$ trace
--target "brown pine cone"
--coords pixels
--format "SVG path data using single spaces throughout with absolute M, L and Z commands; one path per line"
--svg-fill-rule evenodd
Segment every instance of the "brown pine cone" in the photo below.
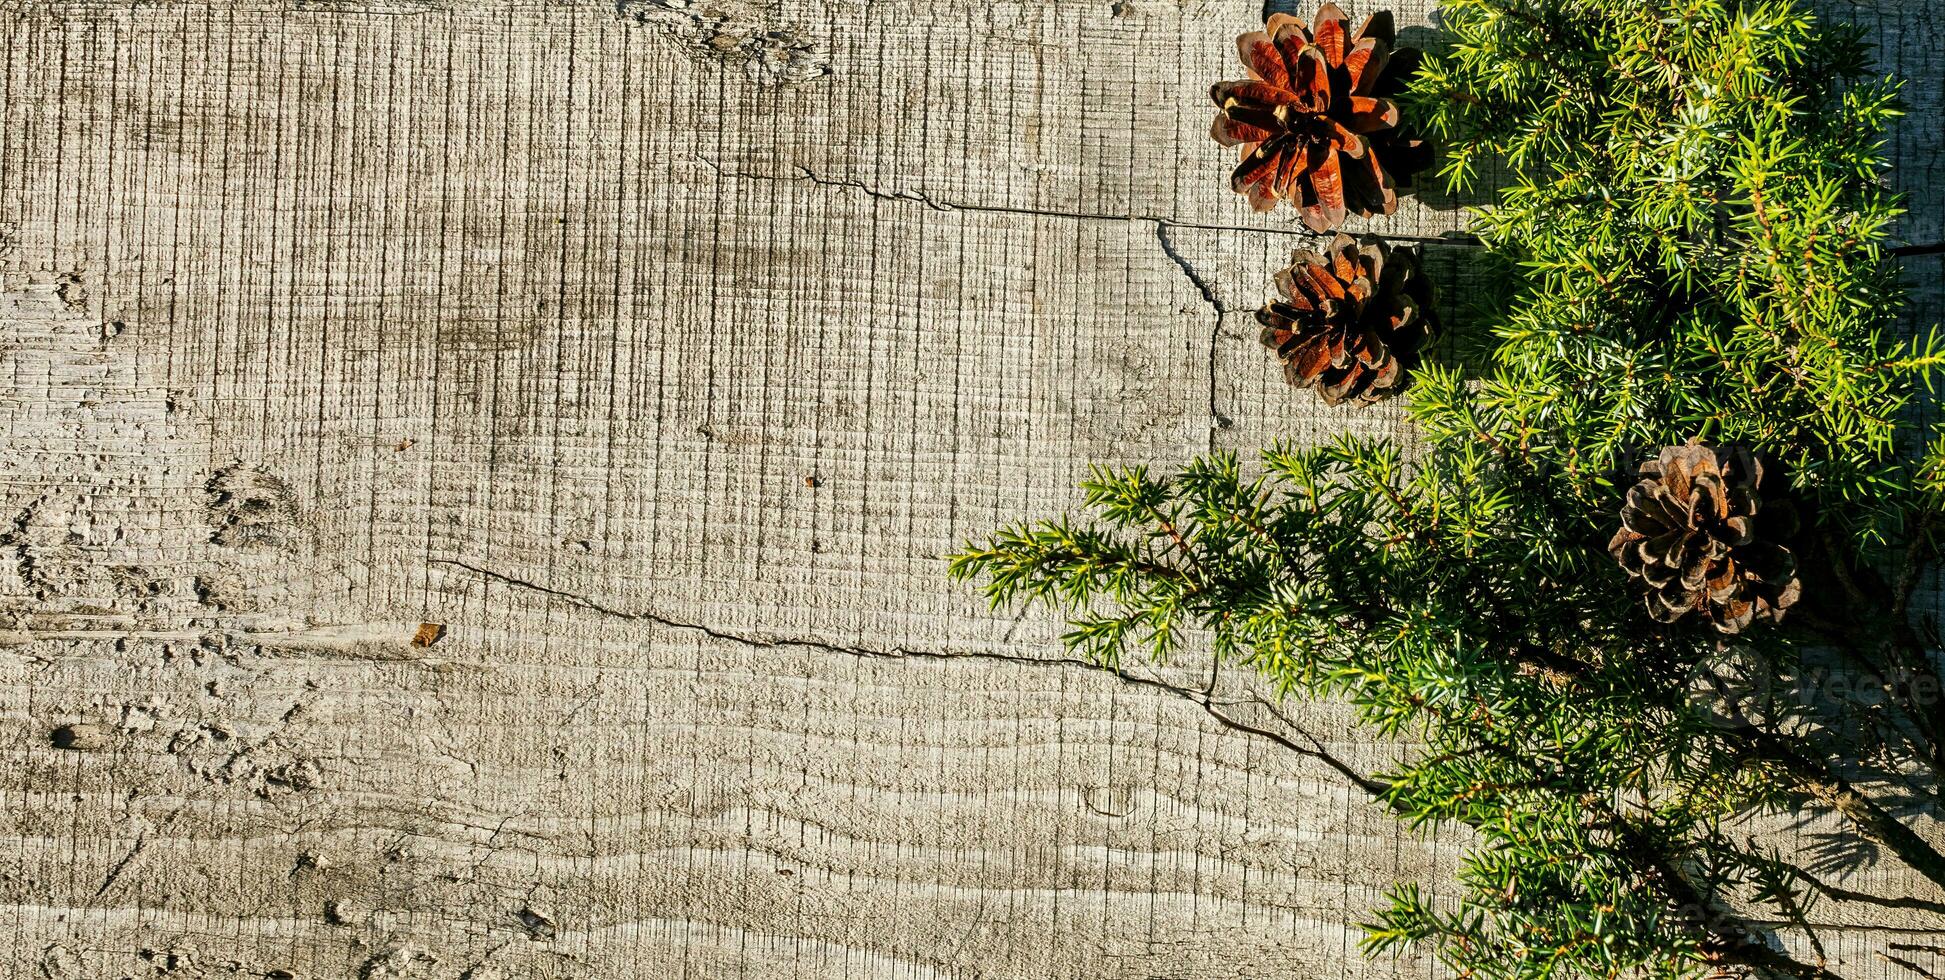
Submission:
M 1703 614 L 1721 633 L 1735 634 L 1757 620 L 1777 621 L 1801 594 L 1794 554 L 1782 543 L 1797 531 L 1798 520 L 1794 506 L 1781 495 L 1781 477 L 1759 455 L 1737 447 L 1709 447 L 1692 442 L 1663 448 L 1657 458 L 1642 463 L 1621 512 L 1622 526 L 1609 543 L 1609 551 L 1632 576 L 1647 584 L 1647 611 L 1660 622 L 1674 622 L 1693 610 Z
M 1375 238 L 1354 239 L 1340 233 L 1322 254 L 1308 250 L 1294 251 L 1291 265 L 1277 274 L 1275 282 L 1282 296 L 1257 312 L 1262 341 L 1284 361 L 1286 379 L 1297 388 L 1314 388 L 1332 406 L 1351 398 L 1361 403 L 1373 403 L 1403 388 L 1410 361 L 1435 327 L 1429 283 L 1419 270 L 1417 249 L 1394 249 Z
M 1339 227 L 1347 214 L 1390 214 L 1397 208 L 1397 191 L 1408 188 L 1410 175 L 1430 165 L 1429 149 L 1399 129 L 1399 108 L 1388 96 L 1401 92 L 1420 59 L 1416 49 L 1393 49 L 1395 30 L 1390 13 L 1374 14 L 1352 38 L 1347 17 L 1335 3 L 1324 3 L 1308 30 L 1294 16 L 1272 15 L 1263 30 L 1241 35 L 1236 43 L 1250 80 L 1218 82 L 1210 92 L 1219 109 L 1211 134 L 1223 146 L 1240 146 L 1241 161 L 1232 174 L 1232 189 L 1246 195 L 1255 211 L 1269 211 L 1282 199 L 1299 209 L 1305 224 L 1319 233 Z

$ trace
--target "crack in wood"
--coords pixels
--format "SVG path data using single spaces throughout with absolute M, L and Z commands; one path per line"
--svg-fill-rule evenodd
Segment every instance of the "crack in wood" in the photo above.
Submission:
M 606 616 L 694 632 L 724 641 L 767 649 L 810 649 L 869 659 L 1001 662 L 1036 668 L 1081 669 L 1110 675 L 1129 685 L 1160 691 L 1198 706 L 1222 727 L 1242 735 L 1263 739 L 1301 757 L 1322 763 L 1365 792 L 1373 803 L 1379 802 L 1390 784 L 1360 772 L 1328 751 L 1320 739 L 1306 731 L 1269 699 L 1253 695 L 1245 701 L 1217 700 L 1210 691 L 1125 672 L 1082 659 L 1067 657 L 1034 657 L 982 651 L 953 652 L 900 647 L 878 648 L 845 645 L 811 638 L 752 635 L 672 618 L 651 612 L 620 609 L 580 595 L 459 560 L 434 558 L 430 564 L 454 567 L 509 586 L 547 596 Z M 1933 934 L 1929 929 L 1853 923 L 1810 923 L 1811 928 L 1900 935 Z M 1294 734 L 1285 734 L 1240 720 L 1222 709 L 1244 706 L 1260 707 Z M 1752 918 L 1748 923 L 1760 929 L 1780 929 L 1796 924 Z
M 1157 220 L 1155 229 L 1158 243 L 1163 252 L 1182 272 L 1219 317 L 1233 311 L 1223 305 L 1217 297 L 1210 283 L 1202 277 L 1190 262 L 1177 250 L 1169 233 L 1170 222 Z
M 880 648 L 850 646 L 809 638 L 772 637 L 739 633 L 648 612 L 619 609 L 586 597 L 459 560 L 431 559 L 430 564 L 454 567 L 502 584 L 552 597 L 601 615 L 698 633 L 723 641 L 767 649 L 810 649 L 867 659 L 1000 662 L 1035 668 L 1080 669 L 1111 675 L 1131 685 L 1160 691 L 1197 705 L 1220 725 L 1238 733 L 1265 739 L 1303 757 L 1323 763 L 1375 798 L 1386 790 L 1389 784 L 1360 772 L 1329 752 L 1320 739 L 1294 724 L 1267 699 L 1255 695 L 1248 701 L 1219 701 L 1208 692 L 1155 678 L 1131 674 L 1087 660 L 1069 657 L 1043 658 L 983 651 L 951 652 L 900 647 Z M 1262 705 L 1295 733 L 1294 737 L 1242 721 L 1221 709 L 1250 705 Z
M 1163 252 L 1192 284 L 1215 313 L 1215 319 L 1211 329 L 1207 352 L 1207 407 L 1211 421 L 1207 449 L 1214 450 L 1216 432 L 1233 427 L 1233 420 L 1220 411 L 1217 404 L 1218 350 L 1222 329 L 1228 314 L 1233 312 L 1220 301 L 1211 285 L 1176 247 L 1169 231 L 1171 223 L 1157 219 L 1154 223 L 1157 242 Z
M 1190 282 L 1216 315 L 1208 340 L 1206 406 L 1211 420 L 1207 446 L 1214 449 L 1216 432 L 1232 428 L 1235 422 L 1218 408 L 1218 347 L 1227 317 L 1239 311 L 1223 304 L 1211 284 L 1175 246 L 1170 229 L 1186 229 L 1279 235 L 1321 240 L 1326 237 L 1304 229 L 1263 228 L 1195 222 L 1173 217 L 1131 213 L 1125 215 L 946 201 L 921 190 L 886 191 L 859 180 L 826 176 L 799 164 L 793 173 L 768 173 L 729 169 L 709 159 L 696 156 L 695 160 L 721 176 L 757 181 L 806 182 L 817 186 L 855 190 L 874 200 L 918 204 L 939 212 L 965 211 L 1087 221 L 1153 224 L 1159 248 Z M 1400 242 L 1478 247 L 1483 243 L 1471 235 L 1422 236 L 1390 234 L 1385 238 Z
M 94 894 L 97 899 L 103 897 L 116 882 L 125 870 L 141 853 L 147 845 L 147 831 L 140 831 L 137 835 L 130 848 L 109 870 L 100 886 Z
M 704 157 L 693 157 L 697 162 L 722 176 L 751 180 L 781 182 L 806 182 L 818 186 L 856 190 L 875 200 L 920 204 L 936 211 L 986 213 L 1117 223 L 1153 223 L 1176 228 L 1296 237 L 1320 241 L 1330 237 L 1301 228 L 1255 227 L 1191 221 L 1177 217 L 1138 213 L 1116 214 L 944 200 L 923 191 L 886 191 L 859 180 L 826 176 L 802 165 L 794 165 L 795 173 L 769 173 L 730 169 Z M 1383 237 L 1391 241 L 1479 248 L 1482 243 L 1470 234 L 1456 233 L 1434 236 L 1387 233 Z

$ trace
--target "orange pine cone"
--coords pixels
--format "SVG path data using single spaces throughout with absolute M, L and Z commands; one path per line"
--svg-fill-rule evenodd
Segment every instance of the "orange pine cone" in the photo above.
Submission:
M 1393 249 L 1374 238 L 1355 240 L 1339 233 L 1323 254 L 1308 250 L 1293 252 L 1291 265 L 1276 275 L 1280 297 L 1257 312 L 1262 341 L 1284 362 L 1286 379 L 1296 387 L 1314 388 L 1328 404 L 1336 405 L 1348 400 L 1370 404 L 1394 393 L 1405 386 L 1409 364 L 1434 328 L 1430 285 L 1418 268 L 1416 249 Z
M 1241 35 L 1236 43 L 1250 79 L 1215 83 L 1210 93 L 1219 110 L 1211 134 L 1222 146 L 1240 146 L 1241 161 L 1232 174 L 1232 189 L 1246 195 L 1255 211 L 1269 211 L 1281 199 L 1298 208 L 1306 225 L 1319 233 L 1339 228 L 1347 214 L 1390 214 L 1397 208 L 1398 190 L 1409 189 L 1409 176 L 1430 165 L 1429 148 L 1399 128 L 1399 110 L 1393 99 L 1417 67 L 1418 51 L 1394 47 L 1395 30 L 1390 13 L 1374 14 L 1353 37 L 1345 13 L 1334 3 L 1323 4 L 1309 29 L 1289 14 L 1271 15 L 1264 30 Z

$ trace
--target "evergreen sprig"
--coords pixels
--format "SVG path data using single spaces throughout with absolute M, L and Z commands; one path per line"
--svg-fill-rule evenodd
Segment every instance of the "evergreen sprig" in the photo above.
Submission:
M 1069 613 L 1067 645 L 1110 667 L 1131 655 L 1164 662 L 1206 637 L 1218 660 L 1252 669 L 1281 695 L 1346 699 L 1366 726 L 1411 746 L 1400 763 L 1374 779 L 1382 802 L 1412 826 L 1460 822 L 1479 834 L 1458 872 L 1461 895 L 1435 902 L 1407 884 L 1366 929 L 1371 952 L 1425 943 L 1463 977 L 1693 977 L 1724 969 L 1776 976 L 1837 978 L 1807 915 L 1817 902 L 1865 902 L 1945 915 L 1945 904 L 1833 887 L 1800 859 L 1735 836 L 1744 816 L 1811 800 L 1911 870 L 1945 887 L 1945 857 L 1895 813 L 1884 787 L 1905 778 L 1945 779 L 1945 715 L 1936 663 L 1908 608 L 1945 496 L 1945 438 L 1914 423 L 1911 408 L 1945 361 L 1945 339 L 1901 335 L 1898 271 L 1884 244 L 1901 202 L 1883 187 L 1883 131 L 1897 116 L 1896 83 L 1869 76 L 1869 53 L 1854 28 L 1820 23 L 1784 0 L 1444 0 L 1448 49 L 1426 60 L 1406 101 L 1414 122 L 1444 143 L 1446 180 L 1459 186 L 1495 177 L 1498 199 L 1474 224 L 1505 285 L 1482 315 L 1490 353 L 1482 367 L 1422 366 L 1406 406 L 1420 439 L 1411 449 L 1346 437 L 1324 446 L 1273 446 L 1250 468 L 1219 452 L 1164 478 L 1141 469 L 1099 470 L 1083 485 L 1092 519 L 1012 526 L 952 557 L 953 576 L 980 579 L 992 603 L 1041 603 Z M 1806 599 L 1779 624 L 1724 640 L 1701 624 L 1655 624 L 1603 545 L 1615 529 L 1626 468 L 1658 447 L 1693 439 L 1747 445 L 1783 462 L 1810 522 Z M 1803 683 L 1827 656 L 1889 692 L 1890 707 L 1853 704 Z M 1772 946 L 1763 921 L 1802 936 L 1794 954 Z

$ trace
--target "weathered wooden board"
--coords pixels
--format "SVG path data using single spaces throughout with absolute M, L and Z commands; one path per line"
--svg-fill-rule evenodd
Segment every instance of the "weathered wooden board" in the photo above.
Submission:
M 0 975 L 27 977 L 1400 977 L 1437 975 L 1430 962 L 1361 960 L 1352 926 L 1394 881 L 1445 882 L 1459 842 L 1404 834 L 1327 768 L 1224 719 L 1306 737 L 1366 767 L 1384 759 L 1326 705 L 1280 720 L 1230 677 L 1208 707 L 1188 671 L 1145 686 L 1057 662 L 1056 623 L 995 613 L 943 578 L 940 553 L 1004 521 L 1071 507 L 1073 481 L 1095 460 L 1177 465 L 1199 451 L 1350 431 L 1407 435 L 1394 408 L 1323 414 L 1285 392 L 1245 320 L 1298 228 L 1250 213 L 1224 186 L 1203 89 L 1232 70 L 1230 37 L 1260 14 L 1252 5 L 1148 0 L 971 3 L 628 0 L 574 5 L 453 0 L 292 0 L 288 3 L 0 3 L 0 615 L 0 792 Z M 1855 9 L 1879 26 L 1920 107 L 1898 150 L 1919 201 L 1906 234 L 1936 240 L 1939 77 L 1931 1 Z M 1374 229 L 1431 238 L 1464 224 L 1448 205 L 1414 205 Z M 1826 937 L 1862 976 L 1882 975 L 1877 931 Z M 430 647 L 409 643 L 421 621 L 446 626 Z M 1434 262 L 1462 292 L 1462 256 Z

